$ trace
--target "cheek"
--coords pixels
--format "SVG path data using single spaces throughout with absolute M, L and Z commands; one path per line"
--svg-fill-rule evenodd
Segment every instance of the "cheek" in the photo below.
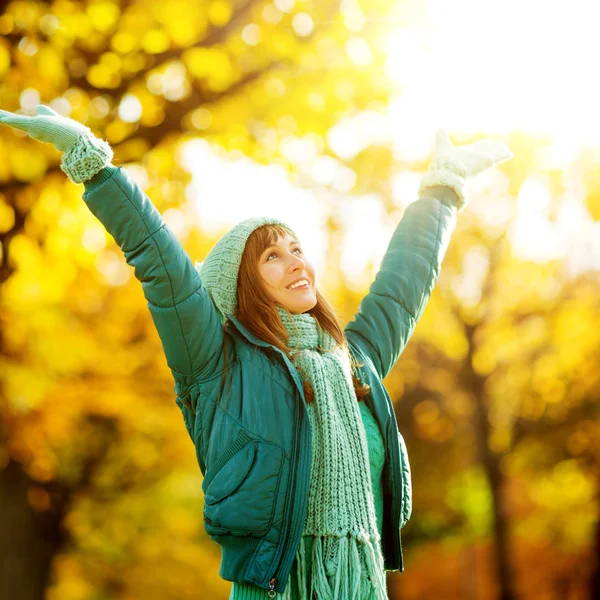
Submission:
M 278 287 L 281 280 L 281 274 L 276 267 L 266 267 L 261 270 L 260 274 L 263 279 L 263 285 L 269 287 Z

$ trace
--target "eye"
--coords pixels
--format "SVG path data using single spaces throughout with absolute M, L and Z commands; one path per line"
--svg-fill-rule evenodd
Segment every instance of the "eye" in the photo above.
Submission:
M 273 252 L 269 254 L 266 259 L 267 261 L 269 260 L 271 256 L 277 255 L 277 252 Z M 294 253 L 296 250 L 299 251 L 301 254 L 302 252 L 302 251 L 300 247 L 298 247 L 294 249 Z

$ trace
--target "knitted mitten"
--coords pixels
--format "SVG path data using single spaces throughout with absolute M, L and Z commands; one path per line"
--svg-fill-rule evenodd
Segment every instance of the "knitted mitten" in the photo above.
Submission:
M 466 187 L 466 178 L 477 174 L 490 167 L 509 160 L 513 155 L 509 148 L 501 141 L 493 140 L 481 140 L 468 145 L 456 147 L 452 145 L 447 133 L 443 128 L 436 133 L 436 148 L 434 158 L 427 174 L 422 178 L 418 196 L 426 195 L 426 188 L 434 186 L 447 186 L 454 190 L 458 197 L 457 210 L 461 210 L 468 201 Z
M 61 168 L 74 183 L 81 183 L 90 179 L 112 161 L 113 152 L 109 144 L 103 140 L 96 138 L 90 129 L 77 121 L 61 116 L 49 107 L 42 105 L 37 105 L 37 116 L 31 117 L 0 110 L 0 123 L 8 125 L 27 132 L 29 136 L 40 141 L 52 143 L 59 151 L 64 152 L 61 164 Z

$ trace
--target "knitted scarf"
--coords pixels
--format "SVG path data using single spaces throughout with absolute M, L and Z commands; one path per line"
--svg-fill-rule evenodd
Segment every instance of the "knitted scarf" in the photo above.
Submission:
M 333 337 L 321 329 L 314 317 L 308 313 L 291 314 L 278 306 L 278 311 L 289 336 L 289 346 L 294 364 L 302 369 L 314 391 L 314 402 L 308 404 L 308 415 L 312 432 L 312 461 L 307 516 L 296 557 L 299 600 L 311 600 L 314 593 L 319 600 L 387 600 L 386 578 L 371 484 L 367 439 L 352 381 L 350 361 L 347 347 L 339 347 Z M 305 536 L 312 536 L 311 577 L 307 582 Z M 290 580 L 283 595 L 284 600 L 292 599 Z

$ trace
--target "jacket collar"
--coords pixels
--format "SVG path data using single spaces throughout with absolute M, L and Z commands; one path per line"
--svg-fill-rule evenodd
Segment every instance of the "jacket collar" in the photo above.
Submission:
M 233 314 L 229 314 L 228 318 L 236 327 L 251 343 L 265 347 L 276 349 L 273 345 L 259 338 L 248 330 Z
M 233 314 L 229 314 L 228 318 L 238 330 L 250 343 L 264 347 L 276 352 L 282 357 L 290 372 L 301 394 L 301 396 L 304 400 L 304 387 L 299 373 L 287 355 L 275 346 L 259 338 L 248 330 Z

